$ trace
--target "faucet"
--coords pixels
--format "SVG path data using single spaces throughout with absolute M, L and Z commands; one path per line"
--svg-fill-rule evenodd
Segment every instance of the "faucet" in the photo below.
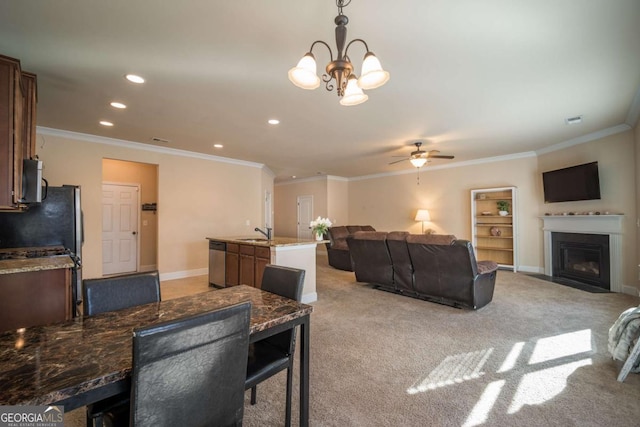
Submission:
M 266 227 L 266 232 L 257 227 L 253 230 L 259 232 L 264 235 L 267 239 L 267 240 L 271 240 L 271 238 L 272 228 Z

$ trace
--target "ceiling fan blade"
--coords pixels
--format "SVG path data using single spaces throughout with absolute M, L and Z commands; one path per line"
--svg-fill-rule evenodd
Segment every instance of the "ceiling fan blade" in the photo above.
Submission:
M 410 159 L 408 158 L 402 158 L 404 159 L 394 161 L 387 164 L 391 165 L 405 161 Z
M 430 155 L 429 158 L 435 158 L 448 159 L 452 159 L 455 157 L 451 155 Z

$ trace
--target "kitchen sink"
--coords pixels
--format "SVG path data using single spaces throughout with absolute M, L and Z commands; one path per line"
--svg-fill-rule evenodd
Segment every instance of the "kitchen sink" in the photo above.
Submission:
M 268 240 L 264 238 L 244 238 L 240 239 L 236 239 L 240 241 L 251 242 L 267 242 Z

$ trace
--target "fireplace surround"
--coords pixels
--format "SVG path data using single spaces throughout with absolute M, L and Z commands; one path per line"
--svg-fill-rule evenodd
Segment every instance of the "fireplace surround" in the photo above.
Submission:
M 608 289 L 613 292 L 623 292 L 622 275 L 622 223 L 623 215 L 549 215 L 541 217 L 543 221 L 544 243 L 544 254 L 545 276 L 567 277 L 566 272 L 560 273 L 557 259 L 554 267 L 554 257 L 567 256 L 573 257 L 567 261 L 571 264 L 568 270 L 574 270 L 568 273 L 570 279 Z M 554 249 L 553 235 L 557 233 L 579 235 L 577 245 L 570 243 L 568 247 Z M 595 235 L 596 241 L 600 235 L 600 243 L 608 239 L 608 245 L 604 244 L 602 248 L 596 249 L 600 244 L 587 243 L 585 252 L 581 255 L 577 255 L 576 248 L 595 236 L 587 237 L 585 235 Z M 599 281 L 602 277 L 604 284 L 593 283 L 593 281 L 585 280 L 585 277 L 593 279 L 597 272 Z M 603 255 L 597 251 L 603 251 L 608 248 L 608 255 Z M 576 261 L 575 256 L 582 256 L 584 259 Z M 606 261 L 601 258 L 608 258 L 608 267 Z M 567 252 L 558 254 L 558 250 Z

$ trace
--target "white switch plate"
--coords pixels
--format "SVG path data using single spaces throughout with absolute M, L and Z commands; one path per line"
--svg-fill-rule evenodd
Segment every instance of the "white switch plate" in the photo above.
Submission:
M 250 221 L 248 218 L 246 221 L 246 226 L 250 226 Z

